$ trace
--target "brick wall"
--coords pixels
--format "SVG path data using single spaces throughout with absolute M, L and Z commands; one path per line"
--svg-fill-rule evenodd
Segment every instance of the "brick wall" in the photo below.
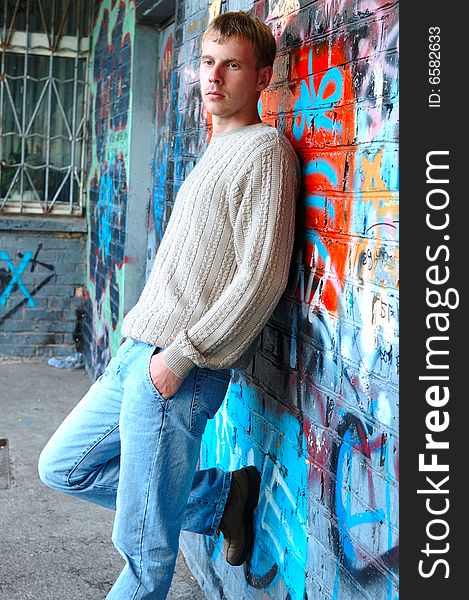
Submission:
M 90 62 L 90 120 L 91 142 L 89 154 L 89 199 L 87 209 L 90 235 L 88 239 L 87 254 L 88 273 L 85 330 L 85 356 L 88 371 L 93 379 L 101 373 L 112 355 L 116 352 L 120 342 L 120 327 L 123 317 L 124 305 L 123 301 L 126 266 L 125 253 L 128 190 L 129 118 L 131 99 L 132 51 L 135 26 L 135 6 L 133 2 L 116 2 L 112 0 L 105 0 L 97 4 Z
M 174 39 L 173 126 L 172 134 L 174 192 L 208 142 L 207 118 L 195 83 L 200 52 L 198 37 L 217 11 L 248 10 L 268 22 L 279 42 L 274 79 L 259 101 L 263 119 L 282 130 L 292 142 L 302 163 L 303 187 L 299 205 L 295 249 L 287 291 L 267 326 L 247 377 L 236 374 L 223 406 L 204 434 L 201 467 L 216 466 L 229 470 L 254 463 L 262 472 L 262 496 L 256 515 L 256 540 L 251 562 L 242 568 L 229 568 L 222 558 L 222 536 L 209 538 L 183 532 L 183 549 L 209 597 L 290 600 L 316 599 L 367 600 L 395 599 L 398 595 L 397 559 L 398 551 L 398 258 L 397 141 L 398 129 L 397 2 L 320 0 L 306 3 L 287 0 L 274 2 L 215 2 L 187 1 L 179 3 Z
M 76 350 L 82 350 L 83 297 L 85 278 L 85 224 L 79 220 L 53 219 L 49 222 L 42 219 L 22 217 L 1 219 L 0 227 L 0 357 L 11 357 L 66 356 Z

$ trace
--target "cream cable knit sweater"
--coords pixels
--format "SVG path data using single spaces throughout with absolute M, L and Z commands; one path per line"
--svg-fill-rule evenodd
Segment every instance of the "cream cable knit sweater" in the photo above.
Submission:
M 295 226 L 295 208 L 300 176 L 298 159 L 288 139 L 269 125 L 260 123 L 213 135 L 207 149 L 179 189 L 174 207 L 147 282 L 137 303 L 125 318 L 122 327 L 122 335 L 146 342 L 164 349 L 162 353 L 170 369 L 183 379 L 194 365 L 210 368 L 246 368 L 254 354 L 260 333 L 273 311 L 286 287 L 293 247 Z

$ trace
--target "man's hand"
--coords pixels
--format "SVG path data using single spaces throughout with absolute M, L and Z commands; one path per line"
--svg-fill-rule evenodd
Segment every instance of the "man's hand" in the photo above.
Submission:
M 152 356 L 150 363 L 150 375 L 152 383 L 163 398 L 168 399 L 176 393 L 182 384 L 183 379 L 174 374 L 169 368 L 161 353 L 159 353 Z

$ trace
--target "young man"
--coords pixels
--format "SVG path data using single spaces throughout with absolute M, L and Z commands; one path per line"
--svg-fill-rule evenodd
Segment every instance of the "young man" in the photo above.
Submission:
M 254 465 L 230 473 L 214 468 L 196 471 L 202 435 L 208 418 L 213 418 L 224 398 L 229 384 L 231 368 L 244 369 L 250 362 L 261 331 L 286 288 L 294 239 L 295 205 L 299 179 L 299 163 L 287 138 L 260 120 L 257 107 L 260 93 L 270 82 L 276 47 L 270 28 L 255 18 L 243 12 L 222 14 L 213 21 L 203 36 L 200 81 L 203 100 L 212 116 L 213 133 L 209 146 L 181 187 L 148 280 L 137 304 L 123 320 L 122 335 L 127 338 L 104 372 L 50 440 L 40 457 L 39 470 L 42 481 L 54 488 L 116 510 L 112 540 L 127 563 L 108 595 L 108 600 L 164 600 L 173 576 L 181 529 L 210 535 L 223 532 L 226 561 L 239 566 L 249 557 L 253 536 L 252 513 L 258 502 L 260 474 Z

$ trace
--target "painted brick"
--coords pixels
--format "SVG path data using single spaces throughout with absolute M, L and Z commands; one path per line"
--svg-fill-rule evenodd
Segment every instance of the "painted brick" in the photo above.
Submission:
M 9 319 L 8 321 L 4 322 L 2 326 L 2 330 L 6 332 L 15 332 L 19 333 L 28 332 L 38 328 L 37 327 L 36 324 L 31 322 L 31 320 L 27 320 L 25 321 L 21 319 Z
M 8 358 L 12 357 L 16 358 L 18 355 L 18 350 L 16 346 L 16 345 L 9 344 L 4 340 L 4 336 L 0 334 L 0 344 L 2 348 L 2 351 L 1 356 L 4 358 Z
M 55 310 L 62 310 L 67 308 L 71 306 L 71 302 L 75 299 L 65 296 L 67 297 L 59 296 L 48 297 L 48 305 L 50 309 Z
M 67 309 L 63 311 L 63 316 L 65 320 L 71 322 L 75 323 L 77 319 L 77 310 L 75 309 Z
M 311 197 L 298 214 L 298 254 L 293 264 L 287 295 L 277 308 L 264 331 L 253 364 L 252 373 L 231 386 L 226 405 L 229 427 L 218 432 L 217 442 L 204 442 L 203 460 L 233 469 L 233 457 L 245 456 L 263 468 L 263 475 L 272 461 L 280 469 L 307 459 L 307 479 L 297 473 L 290 481 L 301 482 L 307 498 L 310 538 L 306 565 L 302 565 L 304 588 L 310 598 L 385 599 L 396 597 L 397 581 L 393 564 L 382 564 L 380 556 L 398 546 L 396 534 L 398 510 L 397 384 L 398 380 L 398 289 L 397 171 L 398 107 L 396 27 L 396 4 L 382 2 L 358 9 L 357 3 L 346 2 L 333 12 L 325 0 L 288 11 L 289 3 L 281 4 L 285 14 L 266 15 L 274 32 L 280 37 L 274 78 L 262 101 L 263 118 L 287 133 L 298 151 L 303 168 L 306 195 Z M 377 569 L 383 575 L 365 582 L 341 562 L 347 558 L 339 544 L 346 526 L 334 513 L 333 493 L 351 499 L 355 513 L 380 509 L 384 515 L 383 523 L 363 523 L 350 532 L 352 543 L 364 553 L 361 568 Z M 287 552 L 280 569 L 281 577 L 263 591 L 266 597 L 284 600 L 286 588 L 292 598 L 302 598 L 300 589 L 290 587 L 297 571 Z M 285 435 L 285 419 L 272 406 L 291 407 L 291 420 L 300 415 L 303 435 Z M 367 450 L 363 440 L 356 447 L 357 426 L 372 432 Z M 265 541 L 266 530 L 259 526 L 257 546 L 268 556 L 271 549 Z M 223 593 L 234 598 L 234 586 L 224 579 Z M 179 93 L 177 103 L 182 112 L 186 105 L 186 95 Z M 222 574 L 223 567 L 216 558 L 209 567 Z M 281 526 L 272 519 L 269 532 L 277 530 L 281 540 Z M 244 597 L 261 598 L 248 586 Z M 345 470 L 344 456 L 350 456 L 351 470 Z M 182 145 L 186 140 L 183 127 L 178 129 Z M 330 543 L 336 534 L 339 546 Z M 183 55 L 187 40 L 181 40 Z M 190 553 L 195 542 L 185 548 Z
M 81 273 L 70 273 L 68 274 L 62 274 L 59 276 L 57 276 L 57 281 L 59 285 L 78 285 L 82 284 L 83 280 L 83 277 Z
M 19 231 L 7 231 L 2 237 L 2 252 L 9 257 L 15 269 L 19 269 L 22 261 L 28 260 L 21 273 L 21 280 L 24 286 L 23 290 L 18 287 L 9 290 L 7 286 L 13 275 L 10 268 L 5 260 L 0 260 L 0 271 L 1 275 L 0 293 L 9 296 L 4 298 L 4 305 L 0 307 L 0 331 L 9 332 L 8 338 L 0 337 L 0 355 L 24 357 L 47 355 L 49 345 L 63 344 L 65 335 L 69 335 L 71 328 L 64 317 L 63 308 L 68 306 L 74 294 L 74 286 L 63 286 L 63 280 L 69 277 L 70 272 L 76 272 L 75 282 L 82 287 L 85 283 L 84 264 L 85 235 L 61 231 L 57 229 L 35 231 L 34 217 L 31 217 L 31 229 L 25 228 Z M 52 301 L 57 298 L 56 307 Z M 73 345 L 72 337 L 69 343 Z
M 75 329 L 76 325 L 76 321 L 66 321 L 58 322 L 42 321 L 42 320 L 38 322 L 38 330 L 51 333 L 73 333 Z
M 58 336 L 58 340 L 56 335 L 52 336 L 47 333 L 26 333 L 21 335 L 21 345 L 30 346 L 45 346 L 51 343 L 59 343 L 63 342 L 63 336 Z
M 63 312 L 58 310 L 47 310 L 39 309 L 33 308 L 35 309 L 24 309 L 24 318 L 31 322 L 35 323 L 37 320 L 41 319 L 53 321 L 58 321 L 63 317 Z

